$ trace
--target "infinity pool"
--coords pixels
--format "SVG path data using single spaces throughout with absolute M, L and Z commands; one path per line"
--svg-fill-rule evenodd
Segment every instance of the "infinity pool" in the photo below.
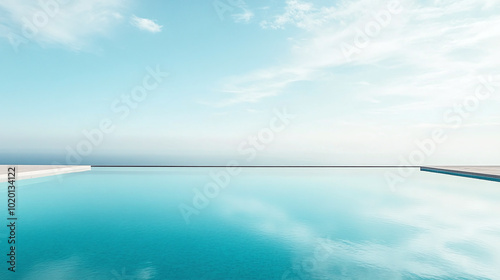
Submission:
M 3 241 L 0 251 L 3 256 L 0 279 L 32 279 L 36 280 L 73 279 L 287 279 L 500 279 L 500 183 L 491 182 L 415 171 L 395 188 L 391 188 L 384 178 L 389 169 L 243 169 L 233 174 L 222 168 L 95 168 L 89 172 L 18 181 L 16 273 L 8 272 L 7 255 L 10 245 Z M 1 208 L 7 212 L 7 184 L 1 183 Z M 3 240 L 7 237 L 8 228 L 3 225 L 0 234 Z

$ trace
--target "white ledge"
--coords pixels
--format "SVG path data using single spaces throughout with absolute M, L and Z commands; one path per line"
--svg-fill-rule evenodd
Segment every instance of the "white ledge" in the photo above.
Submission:
M 0 165 L 0 182 L 8 182 L 8 167 L 16 167 L 16 180 L 20 180 L 51 176 L 70 173 L 82 172 L 91 170 L 91 166 L 79 166 L 57 165 Z
M 420 168 L 423 171 L 432 172 L 450 175 L 466 177 L 485 180 L 495 181 L 500 182 L 500 166 L 425 166 Z

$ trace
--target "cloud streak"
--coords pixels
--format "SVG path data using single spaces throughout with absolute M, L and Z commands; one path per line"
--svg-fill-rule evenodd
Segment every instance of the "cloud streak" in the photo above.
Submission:
M 374 99 L 379 100 L 379 96 L 395 95 L 412 97 L 414 105 L 398 103 L 394 101 L 390 104 L 381 103 L 380 106 L 396 107 L 404 105 L 420 110 L 437 101 L 442 104 L 457 96 L 466 95 L 477 82 L 477 75 L 494 75 L 499 65 L 500 57 L 497 51 L 500 31 L 488 28 L 500 24 L 500 16 L 493 11 L 500 11 L 500 4 L 488 0 L 479 1 L 464 0 L 458 1 L 440 1 L 431 5 L 425 5 L 417 1 L 405 0 L 397 2 L 402 8 L 402 13 L 391 14 L 389 22 L 383 26 L 376 36 L 367 36 L 368 42 L 357 48 L 356 43 L 373 24 L 383 25 L 376 19 L 389 8 L 391 1 L 373 1 L 363 0 L 344 2 L 334 6 L 318 7 L 311 2 L 295 0 L 288 0 L 283 13 L 260 22 L 261 27 L 271 32 L 294 28 L 305 31 L 290 40 L 289 51 L 291 55 L 285 63 L 227 79 L 221 91 L 233 94 L 217 104 L 227 106 L 240 103 L 257 102 L 265 98 L 292 91 L 291 85 L 299 81 L 312 80 L 320 82 L 325 74 L 341 74 L 346 66 L 357 70 L 349 78 L 356 81 L 359 74 L 377 77 L 383 70 L 385 77 L 370 82 L 371 86 L 355 94 L 366 99 Z M 329 92 L 349 93 L 354 90 L 345 80 L 337 80 Z M 341 47 L 346 44 L 356 48 L 348 60 Z M 300 73 L 289 79 L 283 79 L 283 73 Z M 358 82 L 366 78 L 359 76 Z
M 7 38 L 16 50 L 21 45 L 26 43 L 33 42 L 43 46 L 58 46 L 78 51 L 88 47 L 90 43 L 95 36 L 105 36 L 115 26 L 121 22 L 123 12 L 126 8 L 127 1 L 109 0 L 104 1 L 92 0 L 78 0 L 69 2 L 60 0 L 40 1 L 22 1 L 6 0 L 0 2 L 0 15 L 4 20 L 3 26 L 0 29 L 0 37 Z
M 138 17 L 134 15 L 131 18 L 131 24 L 140 29 L 146 31 L 153 33 L 157 33 L 162 31 L 162 26 L 158 24 L 152 20 Z

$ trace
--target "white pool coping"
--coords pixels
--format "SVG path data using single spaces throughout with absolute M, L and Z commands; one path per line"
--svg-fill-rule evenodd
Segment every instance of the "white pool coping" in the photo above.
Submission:
M 16 180 L 22 180 L 43 177 L 52 176 L 71 173 L 82 172 L 91 170 L 91 166 L 82 166 L 48 165 L 0 165 L 0 182 L 8 182 L 8 167 L 16 167 Z
M 500 166 L 428 166 L 424 167 L 420 167 L 422 171 L 432 172 L 450 175 L 466 177 L 485 180 L 496 181 L 500 181 Z

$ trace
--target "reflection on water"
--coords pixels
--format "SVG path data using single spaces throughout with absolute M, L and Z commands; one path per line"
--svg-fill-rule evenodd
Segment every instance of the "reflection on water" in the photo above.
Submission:
M 18 231 L 18 271 L 13 275 L 4 267 L 0 272 L 1 279 L 276 279 L 496 279 L 500 273 L 500 185 L 496 183 L 427 173 L 417 173 L 394 191 L 385 183 L 384 170 L 368 169 L 305 170 L 265 169 L 246 170 L 231 179 L 229 185 L 208 200 L 208 206 L 198 209 L 187 225 L 179 209 L 182 204 L 191 205 L 196 190 L 210 182 L 210 169 L 96 169 L 91 172 L 62 176 L 62 180 L 31 180 L 19 182 Z M 7 236 L 3 227 L 0 235 Z M 2 250 L 8 249 L 5 241 Z

